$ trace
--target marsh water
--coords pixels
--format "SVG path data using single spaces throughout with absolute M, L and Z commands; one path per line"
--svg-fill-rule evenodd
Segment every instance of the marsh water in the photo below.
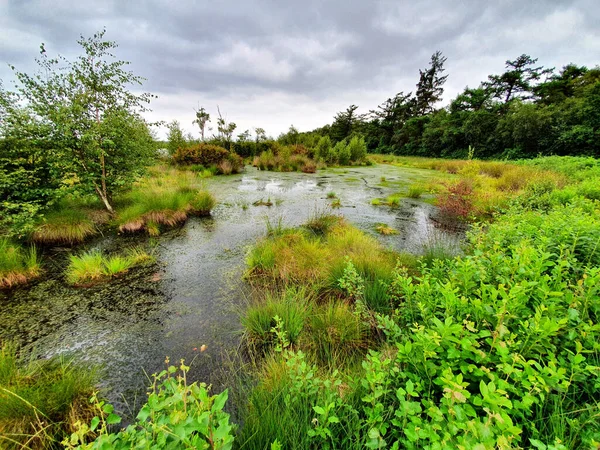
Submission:
M 85 288 L 70 287 L 65 281 L 63 273 L 69 254 L 83 249 L 54 248 L 44 251 L 45 275 L 34 283 L 8 292 L 0 292 L 0 340 L 15 339 L 40 357 L 63 354 L 89 365 L 102 367 L 102 387 L 120 412 L 126 415 L 135 411 L 144 400 L 149 375 L 163 369 L 167 355 L 173 363 L 183 358 L 190 367 L 189 378 L 219 385 L 228 356 L 236 353 L 241 337 L 239 314 L 244 308 L 249 291 L 242 277 L 245 267 L 245 256 L 250 246 L 266 232 L 266 221 L 292 226 L 302 224 L 310 215 L 327 209 L 332 201 L 326 195 L 335 191 L 342 205 L 334 210 L 359 228 L 377 237 L 384 246 L 419 254 L 427 242 L 434 239 L 456 245 L 461 235 L 435 228 L 430 217 L 435 207 L 423 200 L 403 199 L 399 207 L 373 206 L 371 200 L 404 191 L 410 185 L 436 175 L 430 171 L 389 166 L 321 170 L 315 174 L 263 172 L 250 167 L 243 174 L 210 178 L 203 182 L 219 201 L 210 218 L 192 218 L 182 228 L 165 233 L 151 242 L 147 237 L 106 235 L 86 244 L 85 248 L 98 247 L 110 252 L 135 242 L 152 243 L 158 261 L 155 266 L 138 269 L 107 283 Z M 382 223 L 397 229 L 400 234 L 384 236 L 375 233 L 375 226 Z M 272 202 L 272 206 L 253 206 L 259 200 Z

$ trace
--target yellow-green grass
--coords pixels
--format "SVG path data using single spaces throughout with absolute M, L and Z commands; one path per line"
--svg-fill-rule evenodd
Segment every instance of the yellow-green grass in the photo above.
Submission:
M 337 290 L 337 280 L 342 276 L 347 257 L 351 260 L 361 275 L 368 279 L 389 279 L 399 259 L 410 266 L 415 261 L 403 255 L 383 248 L 376 239 L 360 231 L 338 216 L 326 215 L 315 215 L 305 227 L 294 229 L 283 229 L 277 234 L 268 236 L 257 243 L 251 250 L 247 258 L 248 271 L 246 276 L 253 282 L 269 286 L 297 284 L 310 286 L 323 293 Z
M 172 227 L 185 222 L 189 216 L 202 216 L 209 215 L 215 204 L 215 199 L 208 191 L 201 189 L 197 175 L 192 172 L 172 169 L 156 168 L 151 177 L 138 182 L 132 191 L 123 196 L 118 202 L 123 206 L 118 209 L 116 220 L 120 232 L 137 232 L 144 231 L 151 235 L 159 235 L 162 227 Z
M 94 196 L 75 197 L 69 196 L 65 198 L 57 205 L 44 213 L 31 234 L 31 241 L 43 245 L 66 244 L 71 245 L 77 244 L 98 233 L 98 227 L 107 223 L 111 216 Z
M 100 251 L 96 250 L 89 251 L 79 255 L 71 255 L 69 265 L 66 271 L 66 277 L 69 283 L 76 285 L 88 284 L 103 280 L 124 273 L 133 267 L 150 263 L 154 261 L 153 256 L 138 248 L 134 248 L 121 255 L 104 256 Z
M 497 161 L 461 160 L 450 160 L 430 158 L 410 157 L 402 157 L 390 155 L 369 155 L 373 162 L 395 165 L 399 167 L 409 167 L 439 171 L 444 175 L 436 179 L 432 179 L 420 185 L 423 189 L 419 196 L 425 191 L 438 193 L 438 202 L 443 200 L 444 196 L 452 195 L 453 186 L 462 181 L 467 181 L 472 188 L 472 192 L 469 196 L 470 212 L 468 220 L 486 220 L 491 218 L 495 212 L 507 207 L 512 199 L 526 191 L 529 186 L 541 183 L 550 184 L 553 189 L 560 189 L 569 183 L 568 178 L 563 174 L 531 165 L 526 165 Z M 399 194 L 388 197 L 385 203 L 391 206 L 396 206 L 396 199 L 400 198 Z M 418 188 L 411 186 L 407 195 L 411 197 L 416 196 Z
M 313 295 L 305 289 L 288 288 L 281 293 L 266 292 L 264 297 L 255 298 L 252 304 L 247 307 L 242 316 L 241 321 L 246 331 L 246 341 L 253 350 L 264 351 L 271 347 L 276 339 L 273 329 L 276 325 L 275 317 L 279 318 L 283 325 L 281 331 L 285 332 L 290 345 L 296 346 L 313 306 Z
M 0 349 L 0 448 L 8 450 L 19 449 L 40 449 L 61 448 L 60 442 L 77 429 L 76 422 L 88 423 L 94 414 L 89 399 L 93 393 L 96 378 L 95 371 L 87 367 L 85 369 L 64 358 L 55 358 L 51 360 L 26 358 L 20 357 L 14 346 L 6 343 Z
M 12 243 L 6 238 L 0 237 L 0 288 L 9 288 L 26 282 L 38 276 L 41 272 L 39 257 L 35 247 L 30 247 L 26 249 L 17 244 Z
M 423 185 L 415 184 L 410 186 L 409 187 L 406 195 L 410 198 L 417 199 L 421 197 L 425 192 L 426 191 Z
M 397 230 L 385 224 L 379 224 L 375 226 L 375 230 L 380 234 L 385 235 L 391 235 L 398 234 Z
M 345 365 L 366 348 L 370 338 L 369 326 L 365 325 L 352 304 L 335 299 L 320 303 L 313 292 L 306 288 L 289 287 L 277 292 L 266 291 L 264 296 L 255 297 L 254 301 L 244 312 L 241 321 L 245 329 L 245 340 L 250 350 L 266 356 L 277 344 L 282 345 L 277 333 L 283 334 L 287 345 L 292 349 L 301 350 L 308 354 L 321 365 L 327 366 Z

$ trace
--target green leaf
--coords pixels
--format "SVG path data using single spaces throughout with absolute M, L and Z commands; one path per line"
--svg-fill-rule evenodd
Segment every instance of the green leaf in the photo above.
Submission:
M 91 431 L 95 431 L 100 422 L 100 418 L 96 416 L 96 417 L 93 418 L 90 423 L 90 429 Z
M 110 425 L 117 424 L 121 422 L 121 417 L 117 416 L 119 415 L 114 414 L 110 413 L 112 414 L 109 414 L 106 420 L 106 423 Z
M 318 406 L 314 406 L 313 409 L 317 414 L 321 415 L 325 415 L 325 411 L 322 407 Z

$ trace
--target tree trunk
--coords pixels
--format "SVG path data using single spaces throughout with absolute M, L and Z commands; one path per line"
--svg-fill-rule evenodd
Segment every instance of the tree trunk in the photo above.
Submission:
M 114 214 L 114 210 L 107 196 L 102 190 L 99 186 L 96 185 L 95 188 L 98 195 L 101 200 L 109 213 Z

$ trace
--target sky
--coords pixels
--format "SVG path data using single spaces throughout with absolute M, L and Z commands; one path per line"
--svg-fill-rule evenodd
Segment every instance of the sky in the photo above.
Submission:
M 82 34 L 87 37 L 106 27 L 105 38 L 118 42 L 117 57 L 132 63 L 129 67 L 135 74 L 145 77 L 144 90 L 158 96 L 146 116 L 151 122 L 178 120 L 186 131 L 198 135 L 198 129 L 192 124 L 195 109 L 202 106 L 215 118 L 218 106 L 227 120 L 237 123 L 236 133 L 259 126 L 275 137 L 293 125 L 303 132 L 331 123 L 335 114 L 353 104 L 359 105 L 358 113 L 365 113 L 400 91 L 414 92 L 420 70 L 427 67 L 432 53 L 439 49 L 447 59 L 445 67 L 448 75 L 441 107 L 467 86 L 475 87 L 490 74 L 503 72 L 505 61 L 525 53 L 537 59 L 540 66 L 560 68 L 569 63 L 594 67 L 600 63 L 600 6 L 597 0 L 554 1 L 550 0 L 473 0 L 371 1 L 367 0 L 313 1 L 270 0 L 206 1 L 178 0 L 94 0 L 0 0 L 0 76 L 5 88 L 10 88 L 14 79 L 8 63 L 27 73 L 36 71 L 35 59 L 43 42 L 50 57 L 59 54 L 73 60 L 81 52 L 76 42 Z M 162 128 L 156 132 L 162 139 L 167 132 Z

